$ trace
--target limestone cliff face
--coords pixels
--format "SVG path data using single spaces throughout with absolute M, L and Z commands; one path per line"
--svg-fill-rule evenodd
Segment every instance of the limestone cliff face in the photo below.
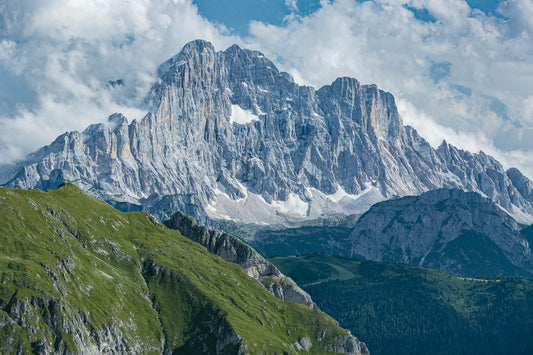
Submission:
M 178 230 L 181 234 L 203 245 L 210 252 L 221 257 L 225 260 L 240 265 L 245 273 L 249 276 L 257 280 L 270 292 L 279 299 L 289 302 L 294 302 L 302 304 L 314 309 L 316 305 L 308 294 L 295 284 L 293 280 L 281 273 L 274 265 L 264 258 L 251 247 L 234 237 L 225 233 L 214 230 L 210 230 L 202 226 L 198 226 L 192 218 L 177 212 L 170 219 L 165 222 L 166 226 L 172 229 Z
M 483 276 L 487 277 L 508 276 L 532 277 L 533 273 L 533 257 L 527 236 L 516 221 L 499 208 L 491 201 L 477 194 L 453 189 L 438 189 L 418 196 L 408 197 L 378 203 L 359 219 L 349 238 L 346 250 L 351 250 L 351 256 L 357 255 L 369 260 L 405 263 L 437 268 L 449 273 L 460 276 Z
M 286 218 L 310 218 L 331 214 L 363 213 L 375 202 L 394 197 L 417 194 L 440 187 L 455 188 L 482 193 L 522 220 L 532 220 L 533 184 L 516 169 L 506 170 L 490 156 L 465 152 L 445 143 L 435 150 L 412 128 L 404 125 L 398 113 L 393 96 L 372 85 L 362 85 L 354 78 L 340 78 L 318 90 L 296 84 L 287 73 L 279 72 L 275 65 L 259 52 L 242 49 L 235 45 L 217 53 L 210 43 L 199 40 L 187 44 L 181 52 L 161 65 L 158 71 L 159 80 L 146 99 L 150 112 L 142 120 L 129 123 L 123 115 L 111 115 L 108 124 L 91 125 L 82 133 L 69 131 L 25 160 L 6 186 L 48 189 L 67 179 L 124 210 L 143 208 L 166 220 L 177 209 L 204 222 L 209 218 L 261 223 L 278 223 Z

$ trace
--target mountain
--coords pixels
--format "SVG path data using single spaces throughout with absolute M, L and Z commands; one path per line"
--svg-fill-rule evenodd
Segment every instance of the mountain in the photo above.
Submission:
M 420 265 L 439 269 L 457 276 L 482 277 L 517 276 L 533 278 L 533 256 L 531 250 L 533 239 L 533 226 L 525 227 L 517 222 L 492 201 L 476 193 L 452 189 L 437 189 L 419 195 L 393 199 L 375 204 L 365 214 L 309 221 L 305 225 L 289 227 L 263 226 L 258 230 L 240 228 L 236 232 L 265 257 L 306 255 L 320 253 L 360 259 Z
M 64 181 L 71 181 L 98 198 L 108 201 L 123 210 L 146 210 L 165 220 L 178 210 L 204 223 L 219 219 L 250 223 L 281 223 L 290 220 L 330 215 L 362 213 L 376 202 L 399 196 L 412 195 L 442 187 L 478 192 L 489 198 L 521 221 L 533 221 L 533 183 L 516 169 L 504 170 L 500 163 L 482 152 L 474 154 L 460 150 L 444 141 L 438 149 L 433 148 L 409 126 L 404 126 L 391 94 L 380 90 L 374 85 L 361 85 L 356 79 L 343 77 L 319 89 L 296 84 L 288 73 L 281 72 L 260 52 L 242 49 L 236 45 L 218 53 L 209 42 L 199 40 L 187 43 L 181 51 L 158 68 L 159 79 L 145 100 L 150 111 L 142 120 L 129 122 L 121 113 L 110 116 L 108 122 L 91 125 L 81 133 L 76 131 L 65 133 L 21 162 L 6 186 L 43 189 L 54 188 Z
M 533 277 L 533 257 L 528 239 L 522 232 L 522 226 L 492 202 L 476 193 L 450 189 L 440 189 L 427 192 L 419 196 L 411 196 L 382 202 L 375 205 L 359 219 L 347 240 L 346 250 L 350 250 L 350 255 L 361 257 L 368 260 L 394 262 L 426 266 L 439 269 L 455 275 L 466 276 L 518 276 Z
M 215 230 L 210 230 L 202 226 L 198 226 L 192 217 L 185 216 L 181 212 L 177 212 L 168 220 L 163 223 L 169 228 L 177 230 L 183 235 L 201 244 L 210 252 L 223 258 L 224 260 L 238 264 L 242 266 L 244 272 L 249 276 L 259 281 L 264 287 L 281 300 L 303 304 L 311 308 L 317 307 L 309 295 L 295 284 L 292 280 L 281 273 L 277 268 L 258 253 L 251 247 L 237 238 L 222 232 Z
M 249 235 L 238 236 L 244 239 L 259 252 L 264 256 L 268 258 L 276 256 L 293 256 L 308 255 L 316 253 L 326 253 L 332 255 L 349 255 L 350 245 L 346 243 L 360 216 L 358 215 L 352 215 L 348 216 L 323 218 L 307 221 L 301 225 L 289 226 L 262 226 L 257 230 L 251 230 Z M 227 225 L 222 226 L 229 229 Z
M 365 339 L 373 354 L 385 355 L 418 354 L 468 354 L 472 355 L 499 354 L 532 354 L 533 348 L 533 280 L 515 278 L 477 279 L 454 277 L 436 270 L 416 266 L 358 261 L 323 255 L 271 259 L 282 271 L 293 278 L 310 294 L 320 307 L 339 320 L 340 324 Z
M 0 188 L 0 306 L 0 354 L 20 353 L 51 354 L 68 353 L 91 354 L 111 353 L 174 354 L 243 354 L 276 353 L 298 354 L 304 349 L 316 354 L 331 353 L 368 354 L 366 347 L 324 313 L 300 304 L 284 302 L 275 297 L 258 282 L 244 273 L 241 267 L 210 253 L 201 245 L 166 227 L 147 214 L 139 212 L 123 213 L 100 201 L 87 195 L 73 185 L 67 183 L 56 190 L 43 191 Z

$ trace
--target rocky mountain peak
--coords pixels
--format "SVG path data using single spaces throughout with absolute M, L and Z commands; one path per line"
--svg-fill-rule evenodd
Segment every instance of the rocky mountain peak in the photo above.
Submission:
M 207 52 L 208 53 L 215 53 L 215 49 L 211 42 L 201 39 L 196 39 L 185 44 L 179 54 L 183 57 L 187 57 L 189 55 L 193 56 L 199 53 Z
M 121 127 L 125 125 L 126 126 L 128 125 L 128 121 L 126 117 L 122 114 L 120 113 L 114 113 L 108 117 L 108 122 L 110 125 L 112 130 L 114 130 Z
M 150 112 L 141 120 L 127 124 L 126 118 L 113 115 L 107 125 L 92 125 L 83 132 L 83 140 L 79 133 L 66 135 L 28 158 L 7 185 L 14 187 L 48 187 L 67 179 L 124 209 L 146 209 L 164 220 L 178 210 L 191 214 L 204 224 L 218 218 L 255 223 L 283 223 L 288 219 L 315 218 L 323 215 L 363 213 L 375 202 L 399 196 L 412 195 L 442 187 L 480 192 L 523 221 L 533 221 L 533 198 L 531 182 L 514 171 L 507 173 L 496 160 L 482 153 L 473 154 L 445 144 L 435 151 L 413 128 L 404 126 L 392 95 L 373 85 L 362 85 L 354 78 L 342 77 L 318 90 L 296 84 L 288 74 L 279 71 L 273 63 L 261 53 L 236 46 L 217 52 L 209 42 L 198 40 L 185 45 L 182 51 L 162 64 L 158 71 L 161 80 L 154 85 L 146 100 Z
M 337 79 L 330 85 L 322 87 L 316 94 L 326 102 L 331 102 L 334 106 L 334 112 L 338 115 L 349 117 L 358 124 L 375 139 L 379 138 L 395 140 L 400 136 L 403 125 L 403 121 L 397 111 L 394 98 L 391 94 L 378 89 L 377 85 L 361 85 L 356 79 L 347 77 L 342 77 Z
M 512 194 L 510 198 L 515 199 L 522 197 L 529 201 L 533 200 L 533 184 L 531 180 L 530 180 L 517 169 L 515 168 L 509 168 L 506 173 L 510 179 L 512 183 L 520 192 L 520 194 Z
M 180 52 L 159 66 L 158 71 L 158 75 L 165 84 L 181 86 L 194 83 L 190 77 L 191 74 L 195 75 L 208 73 L 213 67 L 216 60 L 216 51 L 211 43 L 203 40 L 196 40 L 186 44 Z
M 182 50 L 162 64 L 159 71 L 160 73 L 168 71 L 168 65 L 171 64 L 180 63 L 188 61 L 193 61 L 204 58 L 209 57 L 215 56 L 216 52 L 214 46 L 210 42 L 203 40 L 200 39 L 189 42 L 183 46 Z
M 338 77 L 329 87 L 331 88 L 333 94 L 338 97 L 350 99 L 358 96 L 361 89 L 361 84 L 357 79 L 349 77 Z M 328 86 L 324 86 L 324 88 L 328 87 Z
M 228 88 L 231 93 L 231 97 L 240 101 L 239 104 L 243 106 L 253 108 L 249 101 L 256 101 L 261 98 L 259 96 L 293 98 L 294 94 L 298 87 L 292 78 L 288 73 L 280 72 L 272 61 L 265 57 L 261 52 L 243 49 L 235 45 L 220 53 L 220 59 L 224 64 L 228 81 Z
M 533 273 L 533 258 L 530 245 L 522 234 L 520 225 L 492 201 L 474 192 L 467 192 L 457 189 L 436 189 L 417 196 L 411 196 L 382 202 L 375 205 L 359 219 L 349 238 L 352 254 L 371 260 L 407 263 L 435 268 L 460 276 L 522 276 L 531 277 Z

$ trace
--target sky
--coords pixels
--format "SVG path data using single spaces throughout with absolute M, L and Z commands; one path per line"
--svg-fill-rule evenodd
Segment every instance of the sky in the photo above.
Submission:
M 200 38 L 211 41 L 217 50 L 223 50 L 235 43 L 247 48 L 260 50 L 277 64 L 279 69 L 289 72 L 298 83 L 319 87 L 330 83 L 339 76 L 355 77 L 364 84 L 375 84 L 394 95 L 404 122 L 415 127 L 435 148 L 444 139 L 461 148 L 475 152 L 482 150 L 500 160 L 506 168 L 514 166 L 533 178 L 533 0 L 217 0 L 0 0 L 0 171 L 68 130 L 83 130 L 88 124 L 105 121 L 113 112 L 123 112 L 130 120 L 143 118 L 142 99 L 156 79 L 155 74 L 158 65 L 179 51 L 186 42 Z M 125 85 L 108 85 L 120 79 Z

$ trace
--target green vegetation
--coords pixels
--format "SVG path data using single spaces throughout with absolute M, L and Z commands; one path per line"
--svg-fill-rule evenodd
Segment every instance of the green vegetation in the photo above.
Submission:
M 300 257 L 276 258 L 270 259 L 282 272 L 291 277 L 311 295 L 320 308 L 337 319 L 340 323 L 366 342 L 371 354 L 533 354 L 533 281 L 519 278 L 479 279 L 454 277 L 440 271 L 421 267 L 386 263 L 364 262 L 324 255 L 312 255 Z
M 327 253 L 333 255 L 344 255 L 346 251 L 345 241 L 349 236 L 360 216 L 358 214 L 349 216 L 324 218 L 306 222 L 301 225 L 288 228 L 284 227 L 275 228 L 271 227 L 263 227 L 259 230 L 250 233 L 244 239 L 241 232 L 236 225 L 231 228 L 226 225 L 224 226 L 229 234 L 239 232 L 236 235 L 245 240 L 251 239 L 249 244 L 266 257 L 283 256 L 306 255 L 316 253 Z M 244 228 L 241 224 L 240 229 Z
M 268 292 L 256 281 L 244 274 L 238 265 L 226 262 L 175 231 L 154 224 L 141 212 L 121 213 L 104 203 L 87 195 L 73 185 L 68 184 L 47 192 L 0 188 L 0 342 L 0 353 L 51 351 L 61 353 L 81 353 L 109 351 L 139 353 L 198 353 L 218 351 L 231 354 L 240 351 L 247 353 L 297 353 L 294 343 L 307 336 L 314 343 L 309 353 L 325 353 L 324 346 L 338 343 L 347 333 L 329 316 L 301 305 L 281 301 Z

